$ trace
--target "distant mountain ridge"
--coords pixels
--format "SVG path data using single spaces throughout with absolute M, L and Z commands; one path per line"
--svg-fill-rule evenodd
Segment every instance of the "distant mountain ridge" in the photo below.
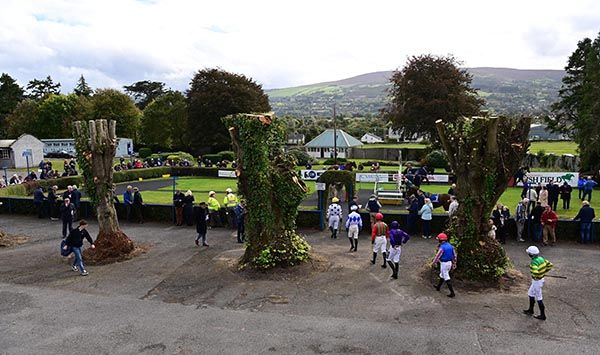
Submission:
M 341 115 L 353 116 L 378 115 L 380 111 L 386 104 L 389 80 L 394 71 L 379 71 L 360 75 L 340 80 L 287 88 L 267 90 L 273 110 L 279 115 L 290 115 L 299 117 L 314 116 L 331 116 L 332 105 L 335 101 Z M 487 108 L 499 114 L 539 114 L 547 111 L 552 103 L 556 101 L 562 78 L 565 74 L 563 70 L 528 70 L 505 68 L 479 67 L 466 69 L 473 75 L 473 87 L 479 90 L 479 95 L 485 99 Z

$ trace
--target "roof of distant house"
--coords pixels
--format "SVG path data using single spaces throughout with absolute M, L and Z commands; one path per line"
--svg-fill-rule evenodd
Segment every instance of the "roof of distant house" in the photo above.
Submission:
M 308 147 L 334 147 L 334 129 L 327 129 L 304 146 Z M 345 148 L 363 145 L 363 143 L 358 140 L 344 131 L 338 129 L 336 133 L 337 138 L 336 139 L 337 147 L 341 148 Z
M 368 133 L 368 132 L 364 134 L 361 138 L 361 140 L 363 139 L 367 139 L 365 138 L 370 137 L 374 139 L 381 140 L 383 141 L 384 140 L 380 137 L 372 133 Z

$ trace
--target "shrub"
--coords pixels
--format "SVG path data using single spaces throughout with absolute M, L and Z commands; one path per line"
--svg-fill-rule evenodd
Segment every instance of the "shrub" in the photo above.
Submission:
M 299 166 L 304 166 L 308 164 L 309 162 L 312 163 L 313 159 L 309 154 L 304 151 L 297 149 L 292 149 L 288 151 L 288 154 L 294 156 L 295 160 L 296 159 L 298 167 Z
M 154 167 L 156 168 L 123 170 L 124 171 L 115 172 L 113 178 L 113 182 L 116 183 L 132 181 L 139 180 L 139 178 L 147 179 L 158 178 L 163 177 L 161 176 L 172 173 L 169 167 Z
M 203 156 L 203 159 L 207 159 L 208 160 L 213 164 L 215 164 L 223 160 L 221 155 L 219 154 L 208 154 Z
M 427 154 L 427 155 L 424 160 L 426 165 L 430 167 L 437 168 L 444 168 L 444 169 L 448 167 L 448 162 L 447 157 L 445 152 L 441 150 L 435 150 Z
M 138 154 L 139 152 L 139 156 L 141 159 L 145 159 L 152 155 L 152 152 L 150 148 L 144 147 L 142 148 L 140 148 Z
M 323 163 L 323 165 L 334 165 L 335 163 L 335 159 L 331 158 L 330 159 L 326 159 Z M 346 163 L 347 161 L 347 159 L 345 158 L 337 158 L 337 162 L 338 164 L 342 163 Z
M 178 151 L 180 152 L 167 152 L 155 154 L 150 155 L 149 158 L 159 159 L 165 161 L 163 160 L 169 159 L 170 156 L 172 160 L 176 160 L 178 161 L 183 160 L 187 160 L 191 162 L 195 161 L 194 157 L 190 154 L 185 152 Z
M 223 151 L 218 153 L 218 155 L 220 155 L 222 159 L 222 160 L 233 161 L 235 160 L 235 153 L 232 151 Z

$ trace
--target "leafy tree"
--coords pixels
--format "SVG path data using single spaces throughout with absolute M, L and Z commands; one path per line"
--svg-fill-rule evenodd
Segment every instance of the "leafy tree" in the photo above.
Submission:
M 189 139 L 192 150 L 196 153 L 215 152 L 229 149 L 231 140 L 227 130 L 221 119 L 226 116 L 231 114 L 251 112 L 267 112 L 271 109 L 268 98 L 261 86 L 251 79 L 243 75 L 231 73 L 218 69 L 205 69 L 198 72 L 192 79 L 190 88 L 187 93 L 188 109 L 188 130 L 191 134 Z
M 587 38 L 579 42 L 577 48 L 571 55 L 565 68 L 566 74 L 562 80 L 562 86 L 559 92 L 559 101 L 552 105 L 553 116 L 547 117 L 548 126 L 554 131 L 571 135 L 579 146 L 582 169 L 592 171 L 600 170 L 600 42 L 600 35 L 593 41 Z
M 22 134 L 27 133 L 34 135 L 38 132 L 33 131 L 37 128 L 37 116 L 39 103 L 35 100 L 27 98 L 18 103 L 13 112 L 8 115 L 5 120 L 6 126 L 6 136 L 10 138 L 16 138 Z
M 37 80 L 39 79 L 34 79 L 29 82 L 26 88 L 28 92 L 28 97 L 34 99 L 38 99 L 42 98 L 47 95 L 52 94 L 60 94 L 60 83 L 56 83 L 52 80 L 51 76 L 47 76 L 45 79 Z
M 133 99 L 140 110 L 142 110 L 155 99 L 165 93 L 165 84 L 161 82 L 147 81 L 139 81 L 128 86 L 124 86 L 126 93 L 130 95 Z
M 19 102 L 23 100 L 24 96 L 24 91 L 9 74 L 3 73 L 0 76 L 0 138 L 6 134 L 6 124 L 5 119 L 15 108 Z
M 75 94 L 65 95 L 60 95 L 50 94 L 38 105 L 35 133 L 36 138 L 71 138 L 73 129 L 72 122 L 85 119 L 89 109 L 89 101 L 84 97 L 80 97 Z
M 95 94 L 90 100 L 90 109 L 88 118 L 94 120 L 99 119 L 112 120 L 116 120 L 116 131 L 118 137 L 131 138 L 137 141 L 141 118 L 141 112 L 135 105 L 131 98 L 127 95 L 114 89 L 98 89 Z
M 477 97 L 476 91 L 471 87 L 472 77 L 466 70 L 459 68 L 459 64 L 454 57 L 428 55 L 412 56 L 402 70 L 395 72 L 390 80 L 392 86 L 389 93 L 389 104 L 383 110 L 384 115 L 388 120 L 392 121 L 395 128 L 399 128 L 405 136 L 420 135 L 430 139 L 438 137 L 434 124 L 436 120 L 442 118 L 447 122 L 453 122 L 462 117 L 468 117 L 479 114 L 480 109 L 484 102 L 481 98 Z
M 185 95 L 177 91 L 170 91 L 152 101 L 143 111 L 142 128 L 142 133 L 141 138 L 142 142 L 155 148 L 168 150 L 177 149 L 184 149 L 186 145 L 185 139 L 187 120 L 187 107 Z
M 87 83 L 83 75 L 81 75 L 79 79 L 75 88 L 74 87 L 73 93 L 78 96 L 89 97 L 93 95 L 93 90 Z

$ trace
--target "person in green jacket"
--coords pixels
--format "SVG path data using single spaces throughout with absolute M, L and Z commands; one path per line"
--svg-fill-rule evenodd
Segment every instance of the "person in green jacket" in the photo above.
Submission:
M 210 226 L 212 227 L 216 227 L 221 225 L 221 223 L 219 213 L 221 206 L 217 199 L 215 197 L 216 193 L 214 191 L 210 191 L 209 193 L 209 197 L 207 201 L 210 219 Z
M 534 246 L 530 246 L 525 250 L 531 259 L 530 266 L 530 271 L 532 278 L 532 282 L 528 291 L 529 301 L 529 309 L 522 311 L 528 315 L 534 315 L 534 309 L 535 301 L 537 301 L 540 311 L 540 315 L 534 317 L 537 319 L 542 320 L 546 320 L 545 310 L 545 306 L 543 302 L 542 289 L 544 282 L 544 275 L 552 269 L 553 265 L 551 262 L 539 255 L 540 252 L 538 248 Z

